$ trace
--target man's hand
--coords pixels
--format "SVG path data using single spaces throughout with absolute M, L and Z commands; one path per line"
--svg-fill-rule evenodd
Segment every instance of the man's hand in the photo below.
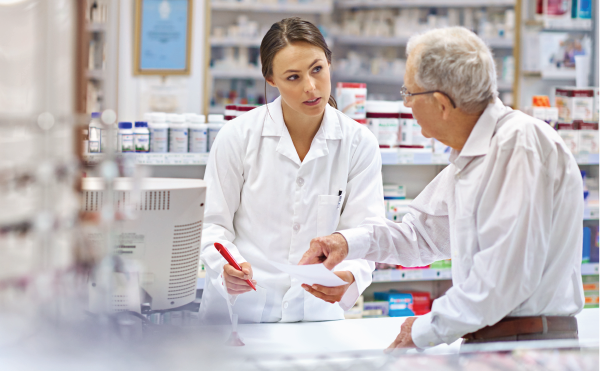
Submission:
M 407 318 L 401 326 L 401 331 L 392 344 L 388 348 L 384 350 L 385 353 L 389 353 L 393 352 L 397 348 L 417 348 L 412 339 L 411 332 L 414 321 L 418 318 L 415 317 Z
M 242 271 L 239 271 L 227 263 L 224 267 L 223 276 L 226 285 L 227 291 L 230 295 L 237 295 L 245 293 L 253 290 L 251 286 L 244 280 L 250 279 L 256 286 L 256 281 L 252 280 L 253 274 L 251 266 L 249 262 L 245 262 L 240 264 Z
M 327 269 L 331 270 L 348 256 L 348 244 L 344 237 L 339 232 L 331 235 L 322 237 L 318 237 L 311 240 L 309 249 L 303 256 L 298 265 L 306 265 L 323 263 Z
M 340 286 L 334 287 L 328 287 L 316 284 L 310 286 L 306 284 L 302 284 L 303 288 L 314 296 L 332 304 L 340 301 L 349 287 L 355 280 L 353 274 L 349 271 L 339 271 L 334 273 L 348 284 Z

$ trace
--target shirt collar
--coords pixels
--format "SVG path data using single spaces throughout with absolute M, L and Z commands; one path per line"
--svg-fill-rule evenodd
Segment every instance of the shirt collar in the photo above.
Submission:
M 271 103 L 267 105 L 268 111 L 265 113 L 266 117 L 262 132 L 262 136 L 282 136 L 284 132 L 285 124 L 283 117 L 281 102 L 281 97 L 278 97 Z M 342 139 L 342 133 L 340 119 L 335 109 L 328 104 L 327 103 L 322 123 L 317 135 L 323 135 L 325 139 L 335 140 L 338 139 Z
M 474 157 L 486 155 L 489 149 L 490 143 L 496 129 L 499 119 L 512 109 L 505 106 L 497 97 L 494 102 L 489 104 L 477 121 L 468 138 L 464 146 L 460 152 L 453 149 L 449 160 L 462 170 Z

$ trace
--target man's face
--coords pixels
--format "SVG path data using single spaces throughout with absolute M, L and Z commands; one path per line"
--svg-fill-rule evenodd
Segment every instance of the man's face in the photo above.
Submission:
M 412 109 L 413 116 L 421 127 L 423 135 L 428 138 L 435 138 L 442 142 L 447 143 L 444 139 L 448 133 L 448 125 L 444 125 L 444 122 L 439 104 L 432 94 L 426 94 L 410 97 L 406 97 L 404 104 Z M 409 54 L 404 80 L 404 85 L 410 93 L 417 93 L 426 91 L 417 85 L 414 79 L 416 68 L 413 59 Z

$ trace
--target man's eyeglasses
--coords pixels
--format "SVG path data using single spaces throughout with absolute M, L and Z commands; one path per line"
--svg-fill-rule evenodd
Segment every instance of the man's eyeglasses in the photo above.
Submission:
M 406 98 L 409 97 L 420 95 L 436 93 L 444 94 L 450 101 L 453 107 L 453 108 L 457 108 L 453 100 L 449 95 L 444 92 L 438 90 L 430 91 L 415 93 L 410 93 L 405 86 L 402 86 L 400 93 L 402 97 L 402 99 L 406 101 Z

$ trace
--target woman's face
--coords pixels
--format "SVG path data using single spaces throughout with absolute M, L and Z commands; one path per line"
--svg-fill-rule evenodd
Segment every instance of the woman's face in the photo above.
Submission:
M 278 89 L 283 100 L 288 106 L 298 113 L 310 116 L 317 116 L 323 114 L 331 93 L 330 69 L 324 51 L 320 48 L 305 42 L 298 42 L 285 47 L 276 54 L 273 61 L 272 76 L 267 82 Z

